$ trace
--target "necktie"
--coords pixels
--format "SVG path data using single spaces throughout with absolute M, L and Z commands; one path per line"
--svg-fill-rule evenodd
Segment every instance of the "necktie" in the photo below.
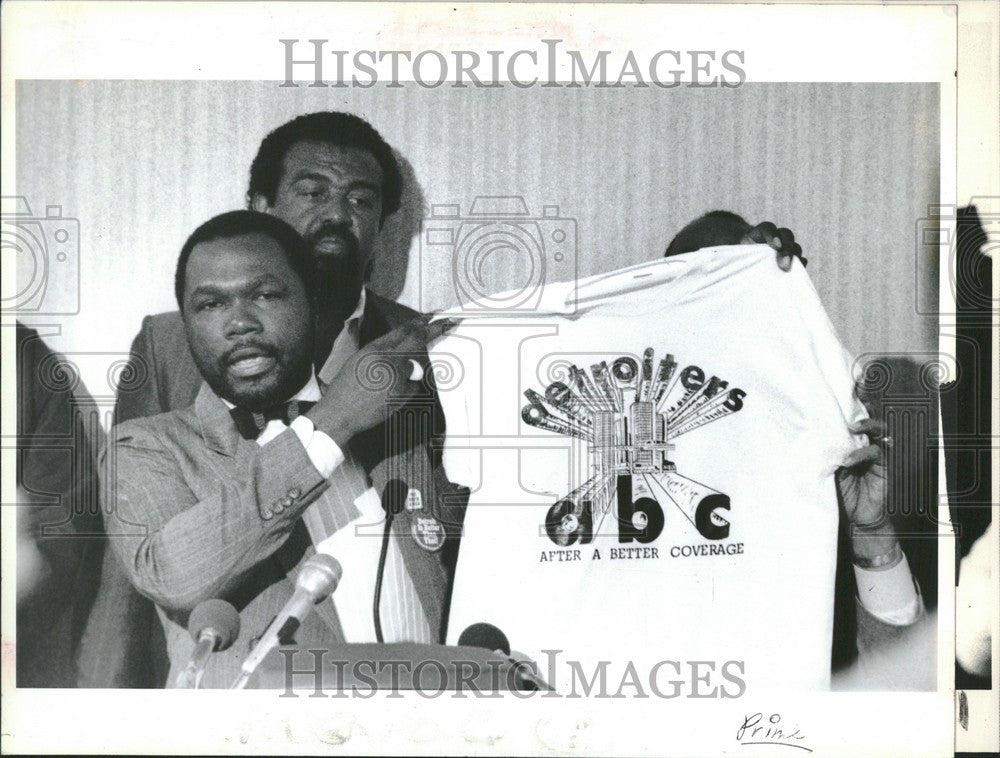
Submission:
M 314 406 L 316 402 L 291 400 L 259 411 L 252 411 L 241 408 L 234 408 L 229 411 L 243 439 L 253 440 L 257 439 L 271 420 L 280 420 L 288 426 L 297 417 L 305 413 Z

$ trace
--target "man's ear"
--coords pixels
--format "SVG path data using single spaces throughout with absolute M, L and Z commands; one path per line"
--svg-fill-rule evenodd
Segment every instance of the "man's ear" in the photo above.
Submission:
M 252 198 L 250 204 L 252 210 L 263 213 L 268 213 L 270 206 L 265 196 L 257 192 Z

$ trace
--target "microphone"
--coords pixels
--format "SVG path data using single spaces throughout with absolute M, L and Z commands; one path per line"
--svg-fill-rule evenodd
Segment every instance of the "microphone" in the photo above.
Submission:
M 373 604 L 373 621 L 377 643 L 384 643 L 384 638 L 381 621 L 380 606 L 384 572 L 391 535 L 391 530 L 394 517 L 403 511 L 409 488 L 405 482 L 397 478 L 388 481 L 383 491 L 381 501 L 386 514 L 383 531 L 381 547 L 377 567 Z
M 195 689 L 199 687 L 207 663 L 211 654 L 228 649 L 239 635 L 240 625 L 240 616 L 232 604 L 220 599 L 209 599 L 198 604 L 189 616 L 188 630 L 197 645 L 187 665 L 179 674 L 176 681 L 176 687 Z
M 509 657 L 511 648 L 508 639 L 502 631 L 493 625 L 485 622 L 480 622 L 471 625 L 464 630 L 459 637 L 457 645 L 464 646 L 482 648 L 497 652 Z
M 294 594 L 268 627 L 256 646 L 242 663 L 240 675 L 232 685 L 231 689 L 242 689 L 267 655 L 280 644 L 291 644 L 294 640 L 294 635 L 314 606 L 329 597 L 336 589 L 342 576 L 342 566 L 333 556 L 318 552 L 306 561 L 297 577 Z
M 525 690 L 533 691 L 542 690 L 555 692 L 554 688 L 547 683 L 532 670 L 534 663 L 524 660 L 519 660 L 511 656 L 511 648 L 507 637 L 500 629 L 493 625 L 485 622 L 477 622 L 468 627 L 460 634 L 457 645 L 463 646 L 483 648 L 504 656 L 512 665 L 516 683 L 523 686 Z

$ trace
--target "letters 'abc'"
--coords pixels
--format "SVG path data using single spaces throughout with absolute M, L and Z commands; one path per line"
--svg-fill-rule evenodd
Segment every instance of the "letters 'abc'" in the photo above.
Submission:
M 673 355 L 666 354 L 654 369 L 654 349 L 646 348 L 641 363 L 629 355 L 591 365 L 589 373 L 571 364 L 566 382 L 554 381 L 541 394 L 529 388 L 524 393 L 528 400 L 521 413 L 523 422 L 542 429 L 582 439 L 588 443 L 592 476 L 553 505 L 548 512 L 544 527 L 550 539 L 559 546 L 591 543 L 613 502 L 617 503 L 618 541 L 648 543 L 660 536 L 664 526 L 664 504 L 675 505 L 705 538 L 715 540 L 729 537 L 730 497 L 679 473 L 667 453 L 674 448 L 672 441 L 691 431 L 741 410 L 747 393 L 714 376 L 707 377 L 701 368 L 692 364 L 680 369 Z

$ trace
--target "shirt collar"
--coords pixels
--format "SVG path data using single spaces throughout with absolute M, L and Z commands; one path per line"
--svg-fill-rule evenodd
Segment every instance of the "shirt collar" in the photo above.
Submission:
M 286 400 L 317 401 L 322 397 L 316 377 L 315 372 L 311 372 L 308 380 L 304 386 L 294 395 Z M 220 398 L 227 407 L 232 411 L 236 406 L 224 398 Z
M 366 304 L 366 288 L 362 287 L 357 304 L 353 312 L 345 320 L 345 326 L 349 324 L 353 321 L 357 321 L 360 325 L 360 322 L 363 317 Z

